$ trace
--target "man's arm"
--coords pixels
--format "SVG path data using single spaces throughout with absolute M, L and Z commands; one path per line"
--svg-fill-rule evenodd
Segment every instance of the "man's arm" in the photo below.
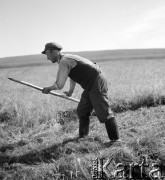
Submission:
M 68 75 L 72 67 L 71 67 L 70 63 L 67 62 L 69 61 L 61 61 L 59 65 L 59 67 L 57 75 L 56 82 L 51 86 L 43 88 L 43 91 L 42 92 L 46 94 L 50 93 L 51 90 L 61 90 L 63 88 L 68 77 Z M 74 80 L 73 82 L 70 83 L 70 90 L 68 91 L 70 95 L 71 94 L 72 94 L 74 90 L 75 84 Z
M 70 71 L 66 62 L 62 61 L 63 62 L 60 62 L 58 71 L 56 81 L 52 86 L 47 87 L 43 88 L 43 91 L 42 92 L 46 94 L 50 93 L 51 90 L 61 90 L 64 86 L 67 79 L 68 75 Z
M 65 91 L 64 93 L 68 96 L 72 96 L 73 93 L 76 85 L 76 82 L 71 79 L 70 80 L 70 87 L 69 91 Z

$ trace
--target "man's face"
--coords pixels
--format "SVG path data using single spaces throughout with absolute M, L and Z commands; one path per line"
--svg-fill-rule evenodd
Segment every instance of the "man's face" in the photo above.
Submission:
M 59 51 L 57 50 L 47 50 L 46 53 L 48 61 L 49 60 L 53 63 L 57 62 L 59 58 Z

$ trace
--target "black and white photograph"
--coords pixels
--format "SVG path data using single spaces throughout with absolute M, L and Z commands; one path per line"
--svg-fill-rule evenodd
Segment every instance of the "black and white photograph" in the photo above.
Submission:
M 165 0 L 0 0 L 0 180 L 165 180 L 165 175 Z

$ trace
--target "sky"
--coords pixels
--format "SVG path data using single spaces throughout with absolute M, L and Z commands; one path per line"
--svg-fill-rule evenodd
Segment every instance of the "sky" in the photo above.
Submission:
M 24 55 L 35 54 L 40 54 L 47 42 L 57 42 L 63 47 L 63 51 L 78 51 L 101 50 L 126 49 L 157 48 L 165 48 L 165 0 L 0 0 L 0 58 L 4 57 Z

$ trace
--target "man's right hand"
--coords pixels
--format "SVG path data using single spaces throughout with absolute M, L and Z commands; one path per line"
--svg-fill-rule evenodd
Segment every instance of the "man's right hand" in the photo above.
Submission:
M 65 96 L 70 96 L 68 97 L 72 96 L 72 93 L 74 92 L 66 91 L 63 93 L 67 95 Z
M 49 87 L 44 87 L 42 91 L 42 93 L 47 94 L 49 94 L 51 90 Z

